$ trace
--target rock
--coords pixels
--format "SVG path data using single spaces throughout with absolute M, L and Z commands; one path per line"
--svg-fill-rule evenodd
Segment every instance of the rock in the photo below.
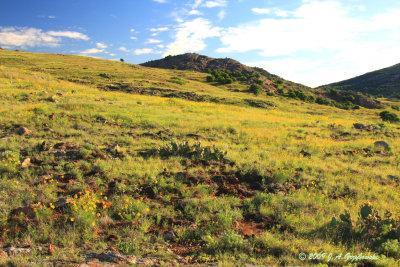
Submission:
M 355 129 L 364 130 L 373 131 L 377 128 L 371 125 L 368 125 L 360 123 L 354 123 L 353 125 Z
M 222 160 L 223 163 L 226 164 L 231 165 L 231 166 L 235 165 L 235 162 L 231 160 L 228 158 L 224 157 Z
M 56 117 L 56 116 L 53 112 L 50 116 L 49 114 L 49 118 L 50 120 L 54 120 Z
M 299 153 L 303 155 L 303 157 L 307 157 L 311 158 L 311 153 L 307 152 L 302 149 L 303 150 Z
M 86 130 L 86 127 L 82 126 L 76 124 L 76 126 L 75 124 L 73 128 L 77 130 Z
M 49 255 L 54 255 L 55 251 L 55 249 L 56 249 L 54 245 L 50 244 L 48 244 L 48 251 Z
M 29 158 L 25 158 L 25 159 L 21 161 L 21 167 L 24 168 L 28 167 L 30 165 L 31 161 L 31 159 Z
M 122 254 L 117 251 L 116 251 L 109 249 L 101 253 L 87 253 L 83 255 L 86 259 L 88 261 L 98 260 L 102 262 L 116 263 L 119 264 L 135 264 L 137 263 L 137 259 L 135 256 L 125 255 Z
M 170 231 L 166 231 L 165 233 L 164 231 L 164 239 L 167 241 L 173 241 L 176 237 L 174 233 Z
M 394 182 L 399 182 L 400 180 L 400 178 L 396 176 L 390 175 L 386 176 L 391 180 L 396 181 Z
M 8 256 L 23 255 L 29 255 L 33 253 L 33 249 L 31 248 L 16 248 L 12 246 L 5 249 L 4 250 L 5 254 L 6 252 Z
M 376 141 L 374 144 L 375 148 L 380 149 L 378 148 L 382 149 L 383 148 L 385 150 L 390 150 L 390 147 L 388 143 L 384 141 Z
M 49 150 L 49 147 L 47 143 L 45 142 L 47 141 L 43 141 L 41 145 L 39 147 L 40 151 L 45 151 Z
M 33 131 L 26 128 L 26 127 L 22 127 L 18 129 L 17 134 L 22 135 L 27 135 L 32 133 Z
M 58 96 L 54 95 L 50 97 L 49 96 L 48 101 L 56 103 L 58 103 L 57 97 Z
M 355 129 L 366 129 L 368 125 L 360 123 L 354 123 L 353 125 Z
M 71 199 L 65 198 L 60 198 L 56 201 L 55 205 L 56 203 L 57 208 L 62 208 L 66 206 L 70 203 L 71 203 Z

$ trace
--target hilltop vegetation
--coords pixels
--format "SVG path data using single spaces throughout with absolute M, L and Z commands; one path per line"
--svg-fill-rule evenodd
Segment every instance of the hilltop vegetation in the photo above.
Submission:
M 342 90 L 347 91 L 352 91 L 379 96 L 391 97 L 400 98 L 400 63 L 390 67 L 375 71 L 371 72 L 343 81 L 335 83 L 330 84 L 321 88 L 333 88 Z
M 248 86 L 248 92 L 253 93 L 258 96 L 263 93 L 269 96 L 279 95 L 308 102 L 334 106 L 345 109 L 356 109 L 360 106 L 368 108 L 383 108 L 378 101 L 359 93 L 341 91 L 330 88 L 326 90 L 314 90 L 306 86 L 283 79 L 264 70 L 265 69 L 254 67 L 254 68 L 246 66 L 235 60 L 227 58 L 216 59 L 192 53 L 189 53 L 181 55 L 173 56 L 168 56 L 162 59 L 151 61 L 141 64 L 142 66 L 165 69 L 194 70 L 211 74 L 207 78 L 207 82 L 216 85 L 225 85 L 234 83 L 237 88 L 239 84 Z
M 400 123 L 383 120 L 378 109 L 347 110 L 283 96 L 250 93 L 249 84 L 238 82 L 216 86 L 207 82 L 208 73 L 148 68 L 129 64 L 75 56 L 30 53 L 0 50 L 0 230 L 0 265 L 38 265 L 53 264 L 76 265 L 87 262 L 111 260 L 107 255 L 113 255 L 124 263 L 133 262 L 135 258 L 122 255 L 135 255 L 137 262 L 193 264 L 315 265 L 320 264 L 341 266 L 350 263 L 340 259 L 299 259 L 300 253 L 367 254 L 379 254 L 379 259 L 364 260 L 356 263 L 374 266 L 395 266 L 400 254 L 400 210 L 399 201 Z M 385 106 L 399 107 L 400 103 L 382 100 Z M 397 108 L 389 108 L 391 114 L 400 115 Z

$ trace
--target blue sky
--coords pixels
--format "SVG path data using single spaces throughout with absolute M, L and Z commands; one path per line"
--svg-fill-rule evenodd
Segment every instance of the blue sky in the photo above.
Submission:
M 214 57 L 231 57 L 248 65 L 261 67 L 286 79 L 312 86 L 316 86 L 349 78 L 371 71 L 400 63 L 400 1 L 396 0 L 215 0 L 67 0 L 0 0 L 0 47 L 34 52 L 59 53 L 82 55 L 114 60 L 124 59 L 128 62 L 136 64 L 170 55 L 193 52 Z

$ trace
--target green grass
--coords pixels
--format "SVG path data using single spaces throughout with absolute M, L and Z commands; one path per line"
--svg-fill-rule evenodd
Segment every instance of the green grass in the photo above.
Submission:
M 0 50 L 0 243 L 21 247 L 25 245 L 38 246 L 50 243 L 57 247 L 55 255 L 46 257 L 53 261 L 69 259 L 76 264 L 83 261 L 78 255 L 90 251 L 101 251 L 112 245 L 124 253 L 158 258 L 166 262 L 174 261 L 167 249 L 196 263 L 291 265 L 328 264 L 327 260 L 299 261 L 299 253 L 365 254 L 371 251 L 380 255 L 380 259 L 369 263 L 381 266 L 395 266 L 398 255 L 398 234 L 366 235 L 360 233 L 360 207 L 368 202 L 381 217 L 386 210 L 391 211 L 395 229 L 400 213 L 398 183 L 393 177 L 400 177 L 399 124 L 381 121 L 378 110 L 363 109 L 349 111 L 280 97 L 256 96 L 246 92 L 248 86 L 239 83 L 215 87 L 206 82 L 206 74 L 187 71 L 153 69 L 122 63 L 75 56 L 29 53 Z M 355 238 L 350 242 L 345 238 L 338 238 L 343 228 L 331 228 L 332 217 L 339 218 L 347 209 L 351 216 Z M 39 255 L 0 258 L 0 264 L 37 262 Z M 374 141 L 385 140 L 392 149 L 382 154 L 375 152 Z M 355 130 L 352 126 L 356 121 L 378 127 L 375 132 Z M 247 104 L 246 99 L 270 102 L 275 106 L 256 108 Z M 151 89 L 175 90 L 176 96 L 149 95 Z M 183 92 L 206 96 L 202 102 L 178 94 Z M 131 91 L 106 89 L 114 84 L 128 84 Z M 21 136 L 15 132 L 22 126 L 32 130 L 31 134 Z M 163 231 L 172 231 L 176 238 L 165 243 Z M 20 162 L 29 157 L 32 163 L 23 169 Z M 303 150 L 311 153 L 311 157 L 304 157 L 299 153 Z M 115 235 L 119 239 L 110 241 L 109 235 Z M 68 200 L 68 204 L 60 204 L 63 198 Z M 391 106 L 400 103 L 386 102 Z M 335 264 L 344 265 L 339 259 Z

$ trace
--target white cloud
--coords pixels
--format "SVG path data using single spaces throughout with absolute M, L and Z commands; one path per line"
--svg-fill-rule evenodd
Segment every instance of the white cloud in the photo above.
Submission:
M 53 31 L 43 32 L 41 29 L 24 27 L 0 27 L 0 45 L 6 48 L 19 47 L 25 48 L 26 47 L 36 47 L 45 46 L 54 47 L 59 46 L 62 40 L 61 36 L 62 37 L 68 38 L 85 40 L 89 40 L 89 37 L 83 34 L 78 32 L 64 31 Z
M 218 14 L 218 18 L 221 20 L 223 20 L 226 16 L 226 11 L 225 10 L 221 10 Z
M 133 40 L 137 40 L 137 37 L 131 36 L 130 39 Z
M 225 0 L 216 0 L 212 1 L 206 1 L 204 4 L 205 7 L 210 8 L 218 7 L 222 7 L 227 5 L 227 1 Z
M 192 5 L 192 9 L 196 9 L 197 8 L 202 4 L 203 0 L 194 0 Z
M 271 13 L 271 9 L 265 8 L 254 8 L 250 9 L 253 10 L 251 11 L 257 14 L 269 14 Z
M 158 45 L 157 46 L 157 47 L 162 49 L 163 47 L 164 49 L 165 45 L 160 44 Z
M 117 49 L 124 52 L 129 52 L 129 51 L 126 47 L 122 46 Z
M 161 3 L 165 3 L 168 1 L 166 0 L 153 0 L 154 2 Z
M 167 27 L 161 27 L 157 28 L 151 28 L 150 31 L 153 32 L 158 32 L 167 31 L 170 29 Z
M 107 45 L 103 43 L 98 42 L 97 44 L 96 42 L 96 46 L 101 49 L 103 49 L 107 48 Z
M 160 40 L 155 39 L 149 38 L 151 39 L 148 39 L 146 43 L 149 44 L 157 44 L 163 42 Z
M 109 54 L 109 55 L 114 57 L 116 54 L 112 53 Z
M 84 34 L 78 32 L 68 31 L 49 31 L 46 33 L 52 36 L 61 37 L 65 37 L 75 39 L 89 40 L 89 37 Z
M 91 48 L 86 50 L 85 50 L 80 53 L 81 54 L 85 55 L 96 54 L 104 52 L 104 49 L 95 48 Z
M 206 45 L 204 41 L 207 38 L 220 36 L 221 29 L 217 27 L 213 27 L 209 21 L 203 18 L 196 18 L 196 19 L 179 24 L 176 30 L 175 37 L 175 41 L 169 44 L 165 53 L 164 52 L 164 56 L 171 55 L 175 55 L 191 51 L 193 52 L 200 51 L 206 48 Z
M 153 53 L 153 49 L 148 48 L 144 48 L 142 49 L 138 49 L 134 50 L 134 54 L 136 55 L 149 54 Z
M 49 15 L 48 18 L 51 19 L 55 19 L 57 17 L 53 15 Z
M 251 62 L 250 64 L 262 67 L 283 77 L 312 86 L 320 85 L 353 77 L 372 70 L 389 66 L 400 62 L 400 9 L 391 9 L 376 15 L 368 17 L 358 17 L 353 14 L 351 5 L 345 6 L 336 0 L 318 1 L 307 0 L 297 10 L 280 10 L 272 7 L 270 14 L 280 16 L 280 18 L 269 17 L 253 22 L 229 28 L 220 38 L 223 46 L 216 51 L 226 53 L 239 52 L 258 51 L 262 58 L 257 62 Z M 268 13 L 266 11 L 251 9 L 256 13 Z M 355 5 L 354 9 L 360 12 Z
M 131 28 L 133 29 L 130 29 L 130 32 L 135 32 L 135 29 Z
M 202 13 L 198 10 L 192 9 L 194 10 L 189 11 L 188 14 L 189 15 L 202 15 Z

